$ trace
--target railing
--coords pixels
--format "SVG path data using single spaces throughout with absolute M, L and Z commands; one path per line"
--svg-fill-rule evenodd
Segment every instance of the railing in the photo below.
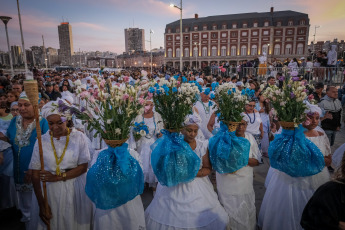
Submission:
M 305 79 L 312 83 L 318 82 L 322 82 L 327 85 L 332 85 L 339 86 L 345 83 L 345 67 L 313 67 L 309 68 L 303 67 L 296 68 L 278 67 L 257 67 L 255 68 L 253 67 L 235 68 L 231 67 L 233 68 L 228 68 L 222 71 L 221 69 L 215 68 L 211 69 L 212 75 L 227 76 L 231 76 L 238 75 L 241 80 L 243 77 L 254 76 L 260 80 L 266 80 L 270 76 L 276 77 L 277 73 L 281 73 L 285 76 L 294 71 L 297 71 L 299 76 L 301 76 Z

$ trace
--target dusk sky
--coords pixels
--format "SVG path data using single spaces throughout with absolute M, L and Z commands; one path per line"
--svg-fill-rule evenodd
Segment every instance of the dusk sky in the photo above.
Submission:
M 164 45 L 164 31 L 166 24 L 179 19 L 179 9 L 169 7 L 170 2 L 179 6 L 179 0 L 54 0 L 32 0 L 28 1 L 20 0 L 23 30 L 26 48 L 36 45 L 42 45 L 42 35 L 44 35 L 46 47 L 59 48 L 58 33 L 58 26 L 63 20 L 69 22 L 72 26 L 74 51 L 78 51 L 79 47 L 83 51 L 111 51 L 120 54 L 125 50 L 124 43 L 124 29 L 132 26 L 145 29 L 145 39 L 149 41 L 149 32 L 151 28 L 154 32 L 152 39 L 152 48 L 158 48 Z M 310 22 L 309 44 L 313 37 L 315 25 L 322 25 L 317 31 L 316 40 L 332 40 L 337 37 L 339 41 L 345 39 L 345 0 L 237 0 L 183 0 L 183 18 L 192 18 L 196 12 L 201 17 L 213 15 L 234 14 L 252 12 L 268 12 L 273 3 L 274 11 L 292 10 L 309 14 Z M 10 45 L 21 45 L 16 0 L 0 0 L 0 15 L 13 17 L 8 25 L 9 31 Z M 4 24 L 0 23 L 0 50 L 7 51 L 6 37 Z M 145 49 L 149 49 L 148 41 Z

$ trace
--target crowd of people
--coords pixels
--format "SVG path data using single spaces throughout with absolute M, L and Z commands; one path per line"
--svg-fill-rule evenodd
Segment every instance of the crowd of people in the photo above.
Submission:
M 309 121 L 302 124 L 305 129 L 304 134 L 310 142 L 314 143 L 324 156 L 325 168 L 318 174 L 306 177 L 292 177 L 274 168 L 270 168 L 265 181 L 266 192 L 260 211 L 256 214 L 255 197 L 253 183 L 254 173 L 253 168 L 263 163 L 263 158 L 268 158 L 270 142 L 283 130 L 268 98 L 263 93 L 266 88 L 274 85 L 283 88 L 283 75 L 278 71 L 275 76 L 266 75 L 264 80 L 257 79 L 255 75 L 234 74 L 230 76 L 208 75 L 202 72 L 162 72 L 158 70 L 145 74 L 139 69 L 112 72 L 84 70 L 58 72 L 34 70 L 34 76 L 38 83 L 40 118 L 44 163 L 44 168 L 42 172 L 37 139 L 34 109 L 24 90 L 23 83 L 26 74 L 10 75 L 1 73 L 0 80 L 0 210 L 16 206 L 22 213 L 21 222 L 25 223 L 26 229 L 47 229 L 48 222 L 52 229 L 122 229 L 136 230 L 229 229 L 241 230 L 268 229 L 345 229 L 345 159 L 344 155 L 345 144 L 332 154 L 331 148 L 345 120 L 345 85 L 339 88 L 319 82 L 313 85 L 308 85 L 308 78 L 303 74 L 298 76 L 300 81 L 306 81 L 309 94 L 316 100 L 317 105 L 309 105 L 305 113 Z M 194 105 L 181 133 L 200 160 L 200 168 L 194 180 L 171 187 L 161 185 L 154 174 L 151 164 L 151 145 L 162 136 L 163 124 L 161 116 L 155 110 L 153 100 L 146 100 L 143 112 L 133 122 L 144 122 L 148 127 L 149 134 L 138 139 L 130 138 L 128 142 L 131 155 L 140 162 L 144 175 L 145 184 L 153 194 L 153 199 L 145 211 L 140 195 L 117 208 L 105 210 L 96 208 L 85 193 L 86 175 L 90 167 L 95 164 L 101 150 L 107 147 L 105 142 L 84 124 L 76 119 L 64 120 L 53 105 L 60 98 L 70 105 L 81 107 L 84 102 L 76 93 L 77 85 L 80 90 L 93 92 L 101 90 L 94 81 L 95 77 L 118 85 L 131 84 L 141 85 L 153 80 L 170 80 L 174 78 L 178 81 L 196 81 L 202 88 L 199 99 Z M 246 138 L 250 143 L 248 165 L 231 174 L 214 173 L 209 158 L 208 141 L 220 126 L 212 93 L 215 89 L 216 82 L 220 85 L 227 82 L 233 82 L 240 91 L 245 87 L 254 90 L 254 96 L 246 105 L 242 114 L 243 119 L 235 132 L 236 136 Z M 41 182 L 47 182 L 48 207 L 44 203 Z

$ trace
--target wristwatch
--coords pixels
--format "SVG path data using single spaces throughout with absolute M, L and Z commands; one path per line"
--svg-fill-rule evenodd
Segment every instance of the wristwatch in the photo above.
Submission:
M 66 178 L 67 174 L 66 173 L 62 173 L 62 180 L 65 181 L 66 181 Z

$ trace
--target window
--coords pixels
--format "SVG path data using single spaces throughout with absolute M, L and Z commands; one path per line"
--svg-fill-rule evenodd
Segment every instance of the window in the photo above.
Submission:
M 298 29 L 298 34 L 304 34 L 304 29 L 300 29 L 299 31 Z
M 227 37 L 227 33 L 222 33 L 222 38 L 223 38 Z
M 288 23 L 288 26 L 293 26 L 293 21 L 290 20 Z
M 212 33 L 211 35 L 213 39 L 217 38 L 217 34 L 216 33 Z
M 217 29 L 217 26 L 215 25 L 213 25 L 212 29 L 215 30 Z
M 256 27 L 254 28 L 258 27 L 258 23 L 256 22 L 254 22 L 253 27 Z
M 189 48 L 185 48 L 184 51 L 184 57 L 189 57 L 190 56 L 189 53 Z
M 194 34 L 193 37 L 194 39 L 198 39 L 198 34 Z
M 242 36 L 247 36 L 247 32 L 242 32 Z
M 194 26 L 194 31 L 197 31 L 198 30 L 198 26 Z
M 231 56 L 236 56 L 236 46 L 232 46 L 231 49 Z
M 171 29 L 168 29 L 168 33 L 171 33 Z
M 207 38 L 207 34 L 203 34 L 202 36 L 203 38 Z
M 232 24 L 232 28 L 235 29 L 237 28 L 237 24 Z
M 180 36 L 176 36 L 176 40 L 180 40 Z
M 288 55 L 292 54 L 292 45 L 291 44 L 287 44 L 285 50 L 285 54 Z
M 276 44 L 274 47 L 274 55 L 280 55 L 280 50 L 281 48 L 279 44 Z
M 303 55 L 304 51 L 303 53 L 304 47 L 304 45 L 300 43 L 297 45 L 297 55 Z
M 212 49 L 212 54 L 211 52 L 212 55 L 210 56 L 217 56 L 217 47 L 213 46 Z
M 176 55 L 174 56 L 179 57 L 180 57 L 180 48 L 177 48 L 176 51 Z
M 269 22 L 266 21 L 264 24 L 265 27 L 268 27 L 269 26 Z
M 226 56 L 226 46 L 222 46 L 221 49 L 221 56 Z
M 269 35 L 269 31 L 268 30 L 264 30 L 266 31 L 263 31 L 263 35 Z
M 277 26 L 281 26 L 281 22 L 279 22 L 281 21 L 277 22 Z
M 268 45 L 263 45 L 262 48 L 262 55 L 267 54 L 268 54 Z
M 243 28 L 247 28 L 247 23 L 244 23 L 243 26 Z
M 207 55 L 208 57 L 207 52 L 207 47 L 203 47 L 202 50 L 202 56 L 206 57 Z
M 242 47 L 241 45 L 241 56 L 246 56 L 247 54 L 247 48 L 244 44 Z
M 227 29 L 227 25 L 222 25 L 222 29 Z
M 282 31 L 276 31 L 276 35 L 279 36 L 283 35 L 282 34 Z
M 233 32 L 231 33 L 231 37 L 237 37 L 237 33 Z
M 176 33 L 179 33 L 180 31 L 180 29 L 178 27 L 176 30 Z
M 193 52 L 193 56 L 196 57 L 198 56 L 198 47 L 194 47 Z
M 188 28 L 186 26 L 185 31 L 186 32 L 188 32 Z
M 171 41 L 171 36 L 168 36 L 167 39 L 169 41 Z
M 251 49 L 251 55 L 257 55 L 257 45 L 253 45 Z
M 293 34 L 293 30 L 288 30 L 287 33 L 288 35 L 292 35 Z
M 258 35 L 258 31 L 253 31 L 252 34 L 253 36 L 257 36 Z
M 205 26 L 207 25 L 203 26 L 203 30 L 207 30 L 207 26 Z
M 169 59 L 170 58 L 172 57 L 172 49 L 170 48 L 169 47 L 167 55 Z
M 305 20 L 301 20 L 300 23 L 300 25 L 305 25 Z

